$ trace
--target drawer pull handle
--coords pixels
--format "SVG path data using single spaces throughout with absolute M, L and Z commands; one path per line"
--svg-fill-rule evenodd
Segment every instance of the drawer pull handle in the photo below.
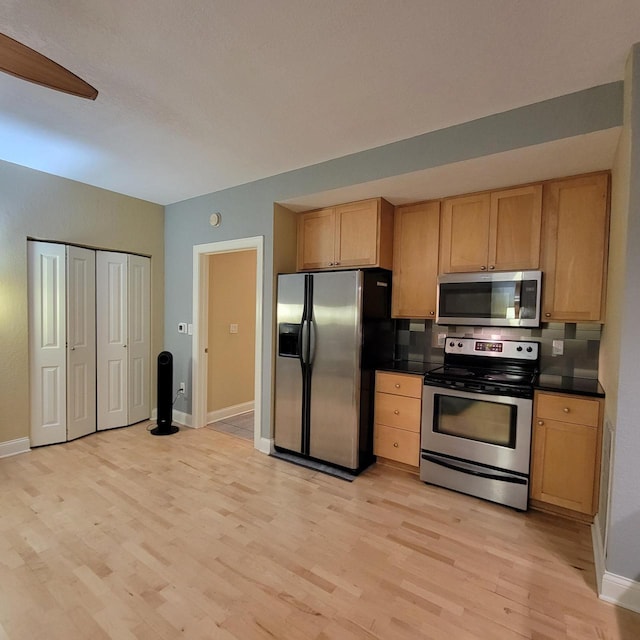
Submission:
M 398 442 L 394 442 L 393 444 L 394 448 L 398 448 L 399 446 Z
M 395 386 L 395 388 L 399 389 L 401 385 L 398 383 L 396 383 Z
M 545 317 L 551 317 L 551 313 L 547 313 L 549 312 L 545 313 Z
M 542 420 L 538 420 L 537 423 L 539 426 L 543 426 L 544 425 L 544 421 Z
M 564 407 L 563 410 L 564 413 L 569 413 L 570 411 L 571 410 L 567 407 Z
M 399 415 L 399 410 L 395 409 L 397 410 L 394 410 L 394 414 L 397 415 Z

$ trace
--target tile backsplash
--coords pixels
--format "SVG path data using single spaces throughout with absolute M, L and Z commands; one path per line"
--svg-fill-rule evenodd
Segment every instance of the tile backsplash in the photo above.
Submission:
M 598 379 L 598 360 L 601 335 L 601 325 L 581 323 L 543 323 L 539 329 L 517 328 L 453 326 L 436 325 L 432 320 L 395 320 L 395 359 L 436 363 L 443 362 L 444 348 L 438 346 L 438 334 L 460 337 L 474 337 L 492 339 L 520 339 L 538 341 L 541 345 L 541 354 L 540 369 L 542 373 L 563 376 Z M 552 351 L 552 340 L 562 340 L 564 344 L 563 355 L 553 356 Z

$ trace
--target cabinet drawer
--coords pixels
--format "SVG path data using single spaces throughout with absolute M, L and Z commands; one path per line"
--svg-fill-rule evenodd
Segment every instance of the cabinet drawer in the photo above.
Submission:
M 420 432 L 421 403 L 421 399 L 377 392 L 375 399 L 375 422 L 415 432 Z
M 536 415 L 538 419 L 549 419 L 574 424 L 579 424 L 596 427 L 599 423 L 599 417 L 600 403 L 596 400 L 592 400 L 562 395 L 539 393 L 536 396 Z
M 421 398 L 424 381 L 422 376 L 384 372 L 378 371 L 376 377 L 376 391 L 386 393 L 417 398 Z
M 420 440 L 420 434 L 416 432 L 407 431 L 383 425 L 375 424 L 374 447 L 374 454 L 386 458 L 417 467 L 419 464 Z

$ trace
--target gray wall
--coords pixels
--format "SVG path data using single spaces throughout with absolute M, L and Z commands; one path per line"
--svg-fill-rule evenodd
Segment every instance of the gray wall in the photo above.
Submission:
M 612 224 L 616 246 L 611 247 L 612 259 L 610 280 L 616 278 L 610 287 L 612 295 L 608 303 L 607 324 L 603 336 L 605 386 L 607 390 L 606 415 L 615 430 L 614 459 L 611 471 L 612 485 L 606 556 L 606 570 L 640 582 L 640 476 L 638 469 L 640 458 L 640 396 L 638 382 L 640 355 L 640 341 L 638 337 L 640 310 L 640 184 L 640 61 L 640 44 L 633 47 L 627 66 L 625 93 L 625 119 L 621 141 L 621 152 L 614 168 L 614 194 L 612 210 Z M 607 385 L 609 378 L 613 384 Z
M 0 352 L 2 359 L 0 370 L 0 443 L 29 436 L 29 378 L 27 264 L 27 237 L 151 255 L 152 334 L 152 350 L 157 354 L 162 348 L 163 335 L 164 287 L 164 218 L 162 206 L 12 164 L 0 161 Z M 153 383 L 151 400 L 155 403 L 156 389 Z M 155 366 L 152 370 L 155 381 Z
M 273 226 L 273 203 L 297 197 L 411 172 L 618 126 L 622 125 L 622 106 L 623 84 L 618 82 L 549 100 L 409 139 L 174 204 L 165 208 L 166 301 L 165 322 L 165 347 L 174 354 L 174 380 L 190 380 L 192 338 L 176 332 L 177 322 L 192 321 L 192 254 L 194 245 L 260 235 L 265 237 L 264 278 L 262 419 L 261 435 L 269 438 L 271 430 L 271 364 L 273 344 L 272 328 Z M 223 222 L 219 228 L 211 228 L 207 221 L 213 211 L 222 212 Z M 184 399 L 178 399 L 175 409 L 191 414 L 191 394 Z

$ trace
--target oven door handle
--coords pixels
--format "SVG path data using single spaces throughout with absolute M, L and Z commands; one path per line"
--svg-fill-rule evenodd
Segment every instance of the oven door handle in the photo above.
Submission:
M 446 461 L 428 454 L 422 453 L 422 459 L 426 460 L 435 464 L 457 471 L 467 474 L 489 479 L 512 483 L 515 484 L 527 484 L 527 480 L 524 478 L 520 478 L 515 476 L 497 475 L 486 472 L 460 467 L 451 462 Z

